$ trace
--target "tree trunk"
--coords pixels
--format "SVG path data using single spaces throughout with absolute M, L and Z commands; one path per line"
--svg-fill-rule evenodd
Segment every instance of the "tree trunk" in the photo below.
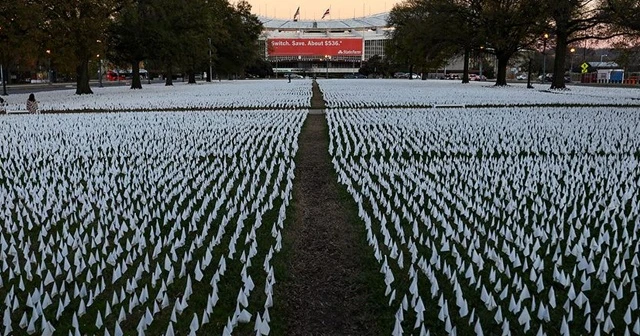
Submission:
M 165 75 L 165 86 L 173 86 L 173 82 L 172 77 L 173 73 L 172 72 L 172 67 L 170 66 L 168 66 Z
M 211 77 L 212 79 L 212 74 L 210 70 L 210 68 L 207 68 L 206 74 L 207 78 L 206 77 L 206 82 L 210 82 L 212 81 Z
M 498 68 L 495 87 L 496 86 L 506 86 L 507 84 L 506 80 L 507 68 L 508 62 L 510 58 L 509 56 L 501 55 L 496 55 L 496 57 L 498 61 Z
M 77 82 L 77 86 L 76 93 L 77 95 L 88 94 L 93 94 L 89 84 L 89 73 L 88 66 L 89 60 L 84 58 L 76 68 Z
M 130 89 L 142 89 L 141 81 L 140 76 L 140 62 L 136 61 L 135 61 L 133 62 L 132 63 L 132 80 Z
M 413 69 L 414 67 L 412 63 L 409 67 L 409 79 L 412 80 L 413 78 Z
M 564 79 L 565 68 L 565 64 L 567 52 L 567 36 L 561 35 L 557 35 L 556 38 L 555 58 L 554 62 L 553 79 L 551 85 L 551 89 L 565 89 L 566 87 Z
M 470 54 L 470 50 L 469 48 L 465 48 L 464 55 L 463 75 L 462 82 L 464 84 L 468 84 L 470 80 L 469 79 L 469 66 Z
M 196 83 L 195 73 L 192 71 L 189 72 L 188 73 L 188 84 L 196 84 Z

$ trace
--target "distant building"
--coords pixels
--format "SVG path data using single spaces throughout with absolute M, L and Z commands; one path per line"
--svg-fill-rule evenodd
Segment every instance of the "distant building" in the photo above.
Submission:
M 588 66 L 588 73 L 582 75 L 581 82 L 586 83 L 622 83 L 625 81 L 624 70 L 615 62 L 609 61 L 607 62 L 587 62 Z
M 386 42 L 389 38 L 387 24 L 388 12 L 365 17 L 341 20 L 301 21 L 273 19 L 265 17 L 259 17 L 265 27 L 260 39 L 263 57 L 274 65 L 274 71 L 278 74 L 293 72 L 306 75 L 327 76 L 341 76 L 345 74 L 356 73 L 364 61 L 375 55 L 384 57 Z
M 617 69 L 621 67 L 615 62 L 609 61 L 608 61 L 606 62 L 589 62 L 587 63 L 591 69 Z

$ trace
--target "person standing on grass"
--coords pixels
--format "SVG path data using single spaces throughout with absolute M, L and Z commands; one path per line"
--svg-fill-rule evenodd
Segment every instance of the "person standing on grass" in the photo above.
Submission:
M 29 96 L 28 101 L 27 99 L 26 107 L 29 113 L 34 114 L 39 114 L 38 106 L 38 102 L 36 101 L 35 96 L 32 92 Z

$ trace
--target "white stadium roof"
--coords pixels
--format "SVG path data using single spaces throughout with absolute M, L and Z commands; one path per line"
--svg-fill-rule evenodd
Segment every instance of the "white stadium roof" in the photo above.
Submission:
M 386 27 L 387 24 L 388 12 L 358 18 L 335 20 L 305 20 L 299 21 L 276 19 L 265 17 L 259 17 L 265 29 L 269 30 L 276 29 L 288 30 L 305 29 L 359 29 L 377 27 Z M 315 27 L 313 23 L 317 24 Z

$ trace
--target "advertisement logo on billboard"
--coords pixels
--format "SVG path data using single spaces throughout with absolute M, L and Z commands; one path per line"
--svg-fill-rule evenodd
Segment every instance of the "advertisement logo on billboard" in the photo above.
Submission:
M 310 39 L 279 38 L 268 40 L 268 56 L 315 56 L 319 57 L 330 56 L 361 56 L 363 53 L 363 40 L 360 38 L 320 38 Z

